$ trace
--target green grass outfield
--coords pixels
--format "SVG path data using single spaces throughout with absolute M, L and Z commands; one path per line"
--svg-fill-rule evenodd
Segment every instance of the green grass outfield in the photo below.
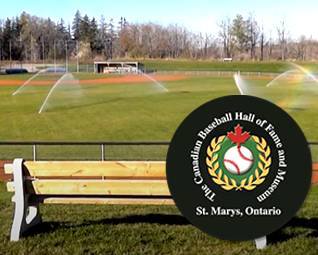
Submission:
M 274 72 L 278 73 L 283 72 L 289 70 L 293 68 L 288 61 L 248 61 L 240 62 L 236 61 L 230 62 L 215 61 L 199 60 L 175 60 L 167 59 L 169 60 L 147 59 L 115 59 L 112 61 L 124 61 L 126 62 L 131 61 L 135 62 L 138 61 L 144 64 L 145 68 L 148 70 L 153 70 L 194 71 L 200 70 L 203 71 L 239 71 L 262 72 Z M 79 71 L 84 73 L 88 72 L 92 73 L 94 72 L 93 61 L 86 62 L 80 63 L 79 67 Z M 318 62 L 317 61 L 313 62 L 293 62 L 304 67 L 313 72 L 318 72 Z M 68 66 L 70 72 L 77 72 L 77 66 L 75 62 L 70 62 Z M 65 67 L 65 62 L 60 62 L 57 66 Z M 37 68 L 43 68 L 41 65 Z M 9 61 L 5 64 L 9 65 Z
M 36 86 L 26 86 L 20 93 L 13 97 L 11 95 L 19 86 L 0 86 L 0 141 L 30 141 L 34 140 L 43 141 L 170 141 L 175 131 L 184 118 L 197 107 L 210 100 L 222 96 L 240 94 L 232 77 L 218 77 L 202 75 L 203 76 L 192 76 L 184 80 L 165 82 L 161 83 L 170 91 L 164 94 L 154 82 L 144 83 L 94 84 L 67 86 L 60 84 L 55 90 L 48 101 L 49 108 L 43 114 L 38 114 L 39 109 L 52 86 L 48 85 Z M 48 147 L 40 146 L 38 149 L 39 159 L 100 159 L 100 148 L 96 146 L 86 147 L 77 146 L 55 147 Z M 167 147 L 116 147 L 106 147 L 106 158 L 127 159 L 142 158 L 149 159 L 165 159 Z M 318 140 L 318 122 L 317 115 L 318 105 L 316 98 L 311 98 L 313 103 L 307 110 L 290 112 L 303 130 L 308 140 Z M 31 147 L 0 146 L 0 159 L 11 159 L 19 156 L 30 158 L 32 154 Z M 255 87 L 263 88 L 271 80 L 265 79 L 248 80 Z M 40 75 L 35 80 L 58 80 L 61 75 Z M 273 93 L 277 97 L 289 91 L 286 87 L 274 87 Z M 92 74 L 74 74 L 75 78 L 82 80 L 87 79 L 92 79 Z M 30 75 L 12 76 L 12 79 L 28 79 Z M 99 78 L 105 75 L 94 75 Z M 314 158 L 318 159 L 316 152 Z
M 11 194 L 7 193 L 3 182 L 0 186 L 0 254 L 158 254 L 317 254 L 318 220 L 318 186 L 313 186 L 305 204 L 295 217 L 286 226 L 269 237 L 270 244 L 264 251 L 257 251 L 253 242 L 230 242 L 211 237 L 196 229 L 181 216 L 177 208 L 173 206 L 49 205 L 41 206 L 44 223 L 33 230 L 29 237 L 15 243 L 8 242 L 14 206 L 10 201 Z M 0 141 L 14 141 L 18 140 L 29 141 L 35 140 L 44 141 L 170 141 L 176 129 L 184 118 L 197 107 L 214 98 L 222 96 L 239 94 L 232 77 L 192 76 L 188 79 L 161 83 L 171 92 L 165 94 L 153 83 L 92 84 L 67 86 L 59 85 L 49 101 L 49 107 L 42 115 L 37 113 L 52 86 L 46 85 L 25 87 L 16 97 L 10 96 L 19 86 L 0 86 Z M 87 147 L 81 146 L 50 147 L 38 146 L 38 159 L 100 159 L 100 148 L 96 146 Z M 109 146 L 106 150 L 106 157 L 114 159 L 165 159 L 167 147 Z M 311 98 L 312 102 L 306 110 L 298 110 L 290 112 L 303 130 L 308 140 L 318 140 L 318 123 L 317 118 L 318 98 Z M 0 146 L 0 158 L 11 159 L 18 157 L 31 158 L 32 154 L 31 147 L 24 148 L 15 146 Z M 265 79 L 249 79 L 250 84 L 261 89 L 271 80 Z M 274 97 L 279 97 L 288 91 L 285 86 L 275 88 L 272 92 Z M 31 75 L 1 76 L 6 78 L 27 80 Z M 35 80 L 58 80 L 60 76 L 41 76 Z M 97 78 L 94 75 L 73 75 L 80 80 Z M 318 160 L 316 147 L 313 151 L 313 158 Z
M 283 62 L 281 61 L 253 61 L 239 62 L 235 61 L 231 62 L 213 61 L 210 61 L 176 60 L 137 60 L 144 64 L 146 69 L 163 70 L 202 70 L 231 71 L 244 71 L 267 72 L 282 72 L 290 70 L 291 66 L 289 65 L 288 61 Z M 317 72 L 318 70 L 318 62 L 294 62 L 312 71 Z M 127 61 L 126 59 L 122 61 Z

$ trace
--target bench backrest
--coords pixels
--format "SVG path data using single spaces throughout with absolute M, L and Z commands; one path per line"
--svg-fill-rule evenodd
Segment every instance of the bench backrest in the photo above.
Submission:
M 166 179 L 165 161 L 158 162 L 154 161 L 149 162 L 135 161 L 107 161 L 103 162 L 89 161 L 53 161 L 49 162 L 41 161 L 25 161 L 21 167 L 22 174 L 24 181 L 24 187 L 25 193 L 33 196 L 42 196 L 46 199 L 59 196 L 61 198 L 68 196 L 86 197 L 95 196 L 95 198 L 107 197 L 108 198 L 138 198 L 139 200 L 145 198 L 158 198 L 167 199 L 171 198 Z M 14 169 L 14 164 L 5 164 L 5 173 L 10 173 L 20 170 Z M 16 183 L 13 181 L 7 183 L 7 187 L 8 191 L 14 191 Z

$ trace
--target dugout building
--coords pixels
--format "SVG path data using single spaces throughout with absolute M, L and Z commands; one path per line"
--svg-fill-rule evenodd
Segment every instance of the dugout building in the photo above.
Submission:
M 108 62 L 94 62 L 94 73 L 135 73 L 144 72 L 144 66 L 142 63 L 136 62 L 110 62 L 106 61 Z

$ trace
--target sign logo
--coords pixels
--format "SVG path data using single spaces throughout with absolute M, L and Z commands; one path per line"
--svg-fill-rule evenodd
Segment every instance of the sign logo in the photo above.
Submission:
M 251 240 L 270 234 L 285 225 L 297 212 L 305 199 L 310 186 L 312 170 L 311 155 L 306 138 L 297 124 L 287 113 L 277 106 L 265 100 L 256 97 L 239 95 L 223 97 L 210 101 L 193 111 L 180 125 L 172 138 L 168 151 L 166 163 L 166 170 L 168 186 L 173 199 L 179 210 L 194 226 L 211 235 L 228 240 Z M 232 229 L 240 231 L 228 231 Z
M 271 151 L 269 146 L 264 138 L 252 135 L 246 132 L 242 133 L 242 128 L 239 123 L 235 129 L 235 133 L 231 132 L 218 138 L 214 137 L 207 149 L 206 165 L 207 165 L 209 174 L 211 175 L 214 182 L 219 185 L 225 190 L 229 190 L 242 191 L 243 189 L 248 190 L 253 190 L 259 185 L 263 183 L 270 170 L 270 166 L 272 162 L 270 155 Z

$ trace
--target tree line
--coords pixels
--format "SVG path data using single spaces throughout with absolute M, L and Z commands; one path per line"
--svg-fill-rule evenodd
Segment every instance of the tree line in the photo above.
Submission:
M 153 22 L 129 22 L 122 16 L 117 22 L 112 18 L 108 20 L 102 15 L 99 20 L 84 15 L 77 11 L 71 24 L 65 24 L 63 18 L 56 23 L 49 18 L 43 18 L 28 14 L 24 12 L 15 18 L 0 20 L 0 60 L 26 61 L 43 62 L 68 58 L 88 60 L 123 58 L 157 58 L 162 59 L 166 58 L 179 59 L 215 59 L 232 58 L 236 60 L 284 60 L 288 59 L 306 61 L 318 59 L 318 41 L 312 38 L 308 38 L 303 35 L 298 38 L 293 38 L 284 21 L 278 21 L 275 27 L 267 28 L 263 25 L 258 24 L 254 14 L 250 13 L 247 18 L 239 14 L 232 19 L 227 18 L 217 22 L 218 30 L 215 34 L 203 33 L 192 31 L 181 25 L 175 24 L 164 25 Z

